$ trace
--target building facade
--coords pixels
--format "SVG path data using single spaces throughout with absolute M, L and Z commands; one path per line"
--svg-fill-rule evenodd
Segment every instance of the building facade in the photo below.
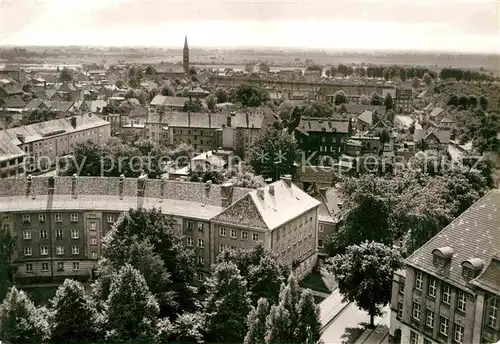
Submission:
M 496 343 L 500 337 L 500 216 L 497 216 L 500 209 L 500 190 L 494 189 L 479 200 L 438 234 L 410 256 L 406 261 L 406 269 L 395 274 L 392 288 L 390 337 L 392 343 L 430 344 L 435 343 Z
M 58 283 L 69 277 L 85 281 L 93 279 L 93 271 L 101 254 L 101 241 L 122 213 L 132 208 L 157 209 L 173 220 L 174 228 L 182 234 L 185 244 L 196 251 L 199 274 L 197 278 L 201 279 L 207 274 L 221 250 L 232 248 L 250 248 L 258 242 L 264 242 L 265 246 L 279 253 L 284 261 L 295 264 L 300 274 L 304 274 L 311 270 L 316 262 L 317 220 L 318 202 L 291 183 L 291 177 L 287 176 L 263 189 L 255 190 L 235 187 L 231 184 L 218 185 L 162 180 L 88 177 L 28 177 L 20 179 L 9 179 L 0 184 L 0 221 L 4 229 L 11 230 L 17 238 L 14 260 L 16 267 L 15 280 L 20 286 L 42 283 Z M 236 223 L 230 218 L 238 208 L 245 216 L 245 220 Z M 250 202 L 254 202 L 252 209 L 246 210 Z
M 397 89 L 396 92 L 396 97 L 394 102 L 396 111 L 400 113 L 406 113 L 404 114 L 412 113 L 413 109 L 413 103 L 412 90 L 410 89 Z

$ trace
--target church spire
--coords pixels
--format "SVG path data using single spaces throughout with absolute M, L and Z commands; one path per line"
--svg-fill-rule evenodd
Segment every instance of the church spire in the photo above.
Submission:
M 185 35 L 185 39 L 183 53 L 183 66 L 186 74 L 187 73 L 189 72 L 189 50 L 187 38 L 187 35 Z

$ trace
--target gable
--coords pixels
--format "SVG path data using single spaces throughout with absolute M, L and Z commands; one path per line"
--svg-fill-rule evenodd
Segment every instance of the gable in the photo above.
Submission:
M 250 194 L 247 195 L 226 209 L 218 215 L 211 220 L 213 221 L 220 222 L 226 224 L 230 224 L 265 229 L 269 229 L 263 220 L 261 215 Z

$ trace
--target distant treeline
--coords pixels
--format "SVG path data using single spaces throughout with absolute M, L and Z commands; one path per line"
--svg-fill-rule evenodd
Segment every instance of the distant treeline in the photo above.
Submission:
M 455 79 L 458 81 L 464 80 L 465 81 L 492 81 L 500 79 L 487 74 L 475 71 L 468 70 L 464 70 L 453 68 L 445 68 L 440 72 L 439 77 L 442 79 Z
M 390 80 L 395 77 L 399 77 L 403 81 L 416 77 L 422 79 L 426 73 L 432 78 L 437 78 L 437 73 L 426 68 L 420 67 L 414 67 L 408 68 L 400 66 L 382 66 L 354 67 L 340 64 L 337 66 L 332 67 L 326 71 L 326 74 L 333 77 L 340 74 L 345 76 L 356 75 L 363 77 L 370 77 L 383 78 L 387 80 Z

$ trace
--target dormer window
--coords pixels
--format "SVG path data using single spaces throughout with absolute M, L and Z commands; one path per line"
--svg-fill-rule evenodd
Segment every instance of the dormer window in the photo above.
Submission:
M 453 255 L 453 249 L 450 247 L 441 247 L 443 248 L 438 248 L 433 250 L 432 252 L 433 256 L 433 262 L 434 266 L 438 268 L 442 268 L 449 264 Z
M 484 267 L 484 261 L 481 259 L 477 258 L 473 258 L 462 262 L 462 277 L 467 281 L 469 281 L 477 277 L 481 272 Z

